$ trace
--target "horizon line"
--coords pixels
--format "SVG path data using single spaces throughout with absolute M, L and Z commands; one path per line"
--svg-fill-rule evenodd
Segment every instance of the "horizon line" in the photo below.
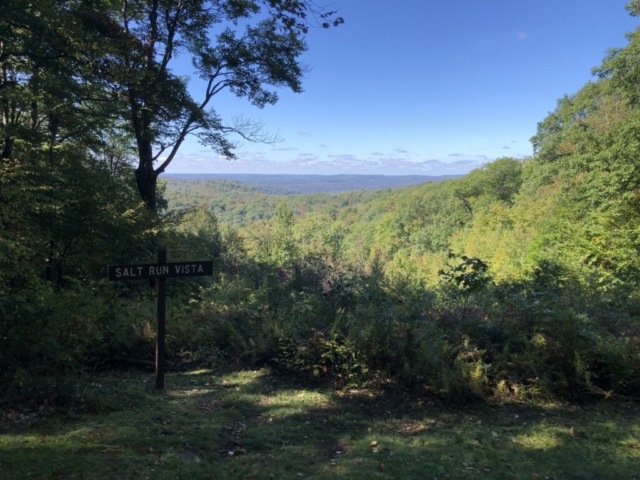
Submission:
M 433 177 L 456 176 L 463 176 L 467 174 L 442 174 L 438 175 L 420 174 L 403 174 L 357 173 L 324 174 L 322 173 L 232 173 L 202 172 L 198 173 L 186 172 L 164 172 L 160 175 L 165 175 L 169 176 L 174 175 L 266 175 L 293 176 L 376 176 L 399 177 L 406 177 L 410 176 L 415 177 Z

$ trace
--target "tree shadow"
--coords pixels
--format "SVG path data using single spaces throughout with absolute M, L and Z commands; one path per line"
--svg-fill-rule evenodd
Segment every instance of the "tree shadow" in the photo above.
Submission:
M 322 388 L 313 389 L 268 373 L 238 372 L 222 376 L 205 371 L 187 375 L 168 375 L 166 392 L 153 393 L 149 376 L 129 379 L 122 389 L 109 385 L 123 401 L 106 413 L 75 418 L 56 418 L 0 435 L 0 478 L 10 478 L 70 478 L 222 478 L 512 478 L 599 479 L 640 477 L 640 421 L 637 405 L 590 406 L 546 410 L 519 405 L 507 405 L 497 409 L 484 406 L 462 408 L 428 404 L 415 399 L 364 390 L 345 394 Z

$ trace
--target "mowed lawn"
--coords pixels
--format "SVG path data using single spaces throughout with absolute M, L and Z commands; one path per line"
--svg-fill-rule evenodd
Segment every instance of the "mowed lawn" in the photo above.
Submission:
M 640 479 L 640 410 L 637 404 L 614 402 L 575 406 L 513 404 L 500 406 L 449 406 L 394 394 L 376 393 L 365 390 L 345 393 L 305 387 L 273 375 L 265 370 L 223 374 L 210 371 L 168 374 L 166 389 L 162 394 L 153 391 L 153 375 L 135 372 L 113 373 L 97 377 L 85 392 L 87 401 L 83 408 L 43 415 L 4 411 L 0 423 L 0 479 L 298 479 L 302 478 L 395 479 L 495 478 L 500 479 Z

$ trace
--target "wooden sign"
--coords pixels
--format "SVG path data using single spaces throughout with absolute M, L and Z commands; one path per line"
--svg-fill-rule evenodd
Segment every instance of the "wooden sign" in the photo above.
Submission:
M 213 275 L 213 261 L 195 261 L 193 262 L 180 262 L 161 264 L 117 265 L 108 266 L 108 280 L 113 281 L 130 280 L 156 278 L 183 277 L 208 276 Z
M 189 277 L 213 275 L 213 261 L 198 261 L 166 263 L 166 247 L 160 246 L 158 250 L 158 260 L 156 264 L 116 265 L 108 266 L 108 279 L 112 281 L 139 280 L 153 278 L 158 278 L 157 321 L 156 350 L 156 389 L 160 390 L 164 389 L 164 378 L 165 368 L 164 361 L 165 353 L 166 319 L 165 313 L 166 307 L 166 278 L 175 277 Z

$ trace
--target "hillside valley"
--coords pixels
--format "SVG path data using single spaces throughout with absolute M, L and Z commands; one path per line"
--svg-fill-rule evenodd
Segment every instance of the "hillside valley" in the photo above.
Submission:
M 309 82 L 304 59 L 316 38 L 343 28 L 344 18 L 314 2 L 277 0 L 55 2 L 11 0 L 0 3 L 0 420 L 0 478 L 368 478 L 455 478 L 562 479 L 640 478 L 640 27 L 625 36 L 625 46 L 608 50 L 591 78 L 531 125 L 530 150 L 512 124 L 534 111 L 523 94 L 561 85 L 556 72 L 516 76 L 497 98 L 486 95 L 514 60 L 551 60 L 549 47 L 530 57 L 523 54 L 541 46 L 538 35 L 506 30 L 503 13 L 530 5 L 511 1 L 513 10 L 469 3 L 470 12 L 489 12 L 487 25 L 505 44 L 477 43 L 488 56 L 467 55 L 483 62 L 505 45 L 498 69 L 484 66 L 470 82 L 467 66 L 453 50 L 438 50 L 448 62 L 402 62 L 399 88 L 377 89 L 372 76 L 349 83 L 336 54 L 360 72 L 346 47 L 397 39 L 397 55 L 408 49 L 416 60 L 426 55 L 406 35 L 404 14 L 394 36 L 356 37 L 359 42 L 328 44 L 330 55 L 315 57 L 334 69 L 330 82 Z M 164 174 L 174 168 L 226 167 L 244 171 L 375 172 L 457 172 L 480 165 L 462 176 L 378 175 Z M 282 146 L 256 121 L 234 114 L 226 94 L 259 109 L 281 103 L 271 110 L 291 138 Z M 363 16 L 356 28 L 371 14 L 386 28 L 396 22 L 385 4 L 376 9 L 343 2 Z M 539 29 L 561 26 L 564 35 L 574 23 L 540 9 Z M 419 75 L 415 67 L 446 67 L 452 62 L 465 75 Z M 376 47 L 369 66 L 378 74 L 382 50 Z M 438 7 L 460 20 L 460 9 L 439 1 Z M 482 116 L 471 117 L 469 99 L 479 99 Z M 593 2 L 579 9 L 601 23 Z M 377 108 L 400 105 L 402 112 L 387 116 Z M 413 96 L 396 101 L 415 78 Z M 640 17 L 640 2 L 630 2 L 626 10 Z M 428 82 L 444 80 L 450 97 Z M 299 103 L 304 95 L 316 101 L 314 109 Z M 420 28 L 410 35 L 432 35 L 431 28 Z M 325 96 L 318 87 L 329 85 L 336 92 Z M 554 44 L 553 51 L 566 60 L 565 50 Z M 452 40 L 461 36 L 447 25 Z
M 268 178 L 262 179 L 257 175 L 251 179 L 259 182 L 248 183 L 226 179 L 169 177 L 165 178 L 166 188 L 164 196 L 169 210 L 176 211 L 192 208 L 206 208 L 214 214 L 219 222 L 238 225 L 260 220 L 268 220 L 275 215 L 280 205 L 286 205 L 298 216 L 313 212 L 324 212 L 335 216 L 342 207 L 352 206 L 378 198 L 387 198 L 402 187 L 391 187 L 381 190 L 361 187 L 371 186 L 369 176 L 365 176 L 361 179 L 352 179 L 345 183 L 341 182 L 341 176 L 328 176 L 319 188 L 342 188 L 332 193 L 328 192 L 304 193 L 277 186 L 278 184 L 305 190 L 309 189 L 303 184 L 300 188 L 295 179 L 286 178 L 273 185 Z M 375 183 L 394 184 L 395 180 L 388 182 L 383 177 Z M 308 187 L 314 190 L 317 184 Z M 354 185 L 362 188 L 353 189 Z

